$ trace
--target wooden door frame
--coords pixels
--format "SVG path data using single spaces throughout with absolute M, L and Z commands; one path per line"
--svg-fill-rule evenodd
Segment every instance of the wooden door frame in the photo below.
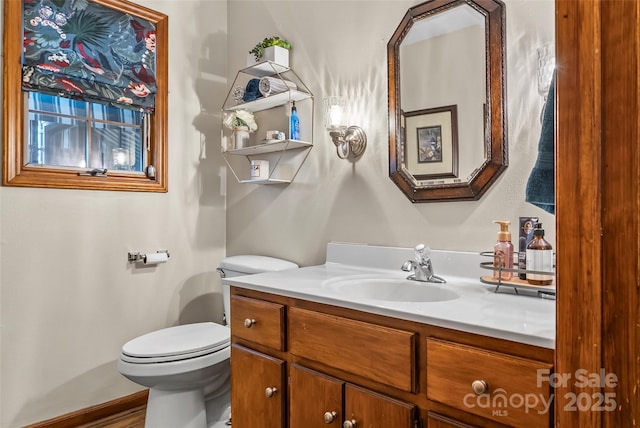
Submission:
M 639 73 L 640 8 L 636 1 L 594 0 L 556 0 L 557 99 L 556 160 L 557 281 L 558 285 L 556 346 L 556 374 L 572 376 L 569 380 L 555 388 L 555 422 L 557 427 L 624 427 L 640 421 L 640 288 L 638 265 L 640 256 L 638 239 L 640 203 L 638 190 L 639 168 L 638 144 L 639 106 Z M 612 394 L 617 405 L 615 411 L 567 410 L 571 397 L 582 392 L 593 398 L 606 393 Z M 582 386 L 576 377 L 576 370 L 599 374 L 601 369 L 617 376 L 617 387 Z

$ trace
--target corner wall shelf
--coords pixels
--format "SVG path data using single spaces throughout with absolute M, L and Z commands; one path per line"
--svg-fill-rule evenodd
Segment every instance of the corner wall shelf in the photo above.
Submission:
M 244 147 L 235 148 L 232 131 L 223 126 L 221 136 L 221 152 L 227 164 L 239 183 L 262 184 L 284 184 L 292 182 L 308 156 L 313 144 L 313 121 L 314 101 L 313 94 L 291 69 L 270 61 L 264 61 L 243 69 L 238 72 L 222 107 L 223 122 L 228 115 L 239 110 L 246 110 L 252 112 L 258 126 L 258 130 L 250 134 L 249 141 Z M 295 101 L 300 121 L 300 139 L 267 140 L 267 131 L 281 131 L 286 136 L 291 135 L 290 122 L 291 107 Z M 269 172 L 268 177 L 251 177 L 251 162 L 255 160 L 268 160 Z M 253 88 L 267 82 L 274 90 L 254 93 L 250 96 L 245 96 L 251 82 Z M 269 78 L 268 82 L 261 81 Z

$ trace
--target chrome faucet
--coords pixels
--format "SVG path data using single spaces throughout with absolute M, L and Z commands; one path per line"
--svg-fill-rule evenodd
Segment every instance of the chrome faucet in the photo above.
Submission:
M 401 268 L 404 271 L 409 272 L 413 270 L 413 274 L 408 276 L 407 279 L 423 282 L 442 283 L 446 283 L 446 280 L 433 274 L 433 268 L 430 256 L 431 249 L 423 244 L 420 244 L 415 247 L 415 260 L 408 260 L 404 262 Z

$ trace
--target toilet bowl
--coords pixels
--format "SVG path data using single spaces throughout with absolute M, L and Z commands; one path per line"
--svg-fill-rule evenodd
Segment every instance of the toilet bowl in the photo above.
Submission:
M 157 428 L 166 427 L 204 428 L 208 426 L 205 404 L 205 389 L 216 391 L 229 386 L 230 330 L 226 327 L 210 322 L 171 327 L 146 334 L 128 342 L 123 346 L 118 365 L 119 372 L 132 381 L 150 388 L 146 414 L 145 426 Z
M 118 371 L 133 382 L 149 388 L 145 422 L 146 428 L 224 428 L 230 419 L 230 328 L 211 322 L 202 322 L 171 327 L 148 333 L 123 344 L 118 364 Z M 264 256 L 232 256 L 222 260 L 217 270 L 223 278 L 271 271 L 298 268 L 294 263 Z M 223 285 L 225 317 L 230 320 L 229 285 Z

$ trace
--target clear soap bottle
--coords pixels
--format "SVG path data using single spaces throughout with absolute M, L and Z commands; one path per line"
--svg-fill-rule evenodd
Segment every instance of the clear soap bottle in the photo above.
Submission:
M 545 233 L 541 223 L 537 223 L 534 227 L 533 233 L 534 237 L 527 246 L 526 253 L 526 267 L 527 271 L 549 272 L 553 272 L 553 253 L 552 246 L 544 238 Z M 536 273 L 531 273 L 527 272 L 526 277 L 527 282 L 533 285 L 551 285 L 553 280 L 553 275 L 548 275 Z
M 513 253 L 514 247 L 511 241 L 511 234 L 508 229 L 510 224 L 510 221 L 493 221 L 494 224 L 500 224 L 500 230 L 496 243 L 494 246 L 494 260 L 493 265 L 497 268 L 501 268 L 501 270 L 493 270 L 493 275 L 494 279 L 511 280 L 513 276 L 513 272 L 508 270 L 502 270 L 503 269 L 513 269 Z

